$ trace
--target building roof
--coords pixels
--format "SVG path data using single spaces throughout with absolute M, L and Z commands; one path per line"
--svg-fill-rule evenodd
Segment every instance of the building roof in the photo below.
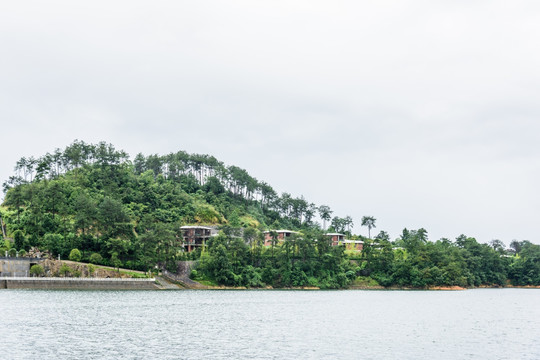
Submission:
M 350 243 L 359 244 L 363 244 L 363 241 L 359 240 L 353 240 L 345 239 L 344 241 L 343 239 L 343 243 Z
M 324 235 L 329 236 L 345 236 L 345 234 L 337 233 L 327 233 Z
M 276 230 L 266 231 L 263 233 L 270 233 L 271 231 L 275 231 L 277 233 L 298 233 L 298 232 L 290 230 L 286 230 L 282 229 L 280 230 Z
M 212 230 L 212 228 L 211 227 L 203 226 L 183 226 L 179 228 L 182 229 L 201 229 Z

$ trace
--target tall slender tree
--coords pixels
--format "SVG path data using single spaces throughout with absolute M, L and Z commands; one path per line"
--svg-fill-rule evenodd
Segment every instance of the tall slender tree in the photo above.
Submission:
M 361 224 L 362 226 L 366 226 L 368 229 L 368 238 L 371 239 L 370 232 L 371 229 L 376 227 L 375 223 L 376 219 L 372 216 L 363 216 Z
M 331 216 L 333 212 L 328 205 L 320 205 L 318 209 L 320 218 L 323 220 L 323 229 L 326 229 L 326 221 L 330 221 L 332 217 Z

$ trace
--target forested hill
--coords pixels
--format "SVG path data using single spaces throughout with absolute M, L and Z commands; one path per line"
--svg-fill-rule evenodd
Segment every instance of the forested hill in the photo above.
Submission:
M 363 281 L 388 286 L 467 286 L 516 284 L 540 286 L 540 247 L 527 241 L 513 241 L 508 250 L 498 239 L 486 244 L 480 244 L 473 238 L 462 235 L 453 242 L 445 238 L 429 242 L 426 229 L 406 230 L 393 242 L 384 230 L 373 237 L 355 237 L 350 235 L 351 217 L 332 217 L 332 210 L 326 205 L 318 206 L 301 197 L 294 197 L 286 193 L 280 195 L 269 185 L 250 176 L 247 171 L 235 166 L 227 166 L 212 156 L 191 154 L 181 151 L 162 156 L 137 154 L 132 162 L 128 154 L 107 143 L 92 144 L 76 141 L 63 150 L 57 150 L 37 158 L 22 158 L 16 163 L 14 176 L 4 183 L 5 199 L 0 211 L 1 236 L 6 239 L 0 243 L 0 253 L 9 252 L 14 256 L 39 250 L 49 252 L 52 256 L 143 270 L 166 267 L 174 270 L 178 260 L 199 259 L 199 267 L 192 275 L 201 280 L 228 285 L 259 287 L 315 286 L 325 288 L 347 287 L 353 282 Z M 189 224 L 220 225 L 223 231 L 195 251 L 185 252 L 180 226 Z M 352 239 L 361 238 L 362 251 L 333 244 L 325 231 L 345 233 Z M 265 244 L 262 231 L 274 229 L 298 230 L 298 233 L 279 242 L 276 232 L 271 233 L 271 245 Z M 375 217 L 364 217 L 361 223 L 370 229 L 375 227 Z
M 233 227 L 252 227 L 260 230 L 284 228 L 298 230 L 316 227 L 315 218 L 320 215 L 328 225 L 333 224 L 336 231 L 345 231 L 353 224 L 350 217 L 331 217 L 332 212 L 328 206 L 317 206 L 302 197 L 294 197 L 287 193 L 279 194 L 268 184 L 253 177 L 245 170 L 235 166 L 227 166 L 213 156 L 186 153 L 182 151 L 161 156 L 137 154 L 132 162 L 127 153 L 107 143 L 92 144 L 76 141 L 64 149 L 59 149 L 39 157 L 22 158 L 15 164 L 15 174 L 4 183 L 5 200 L 1 211 L 6 236 L 20 230 L 26 237 L 27 247 L 38 246 L 65 257 L 73 247 L 106 255 L 107 249 L 117 246 L 110 242 L 123 241 L 134 244 L 150 232 L 161 233 L 164 239 L 186 224 L 227 225 Z
M 351 217 L 331 217 L 332 212 L 328 206 L 318 207 L 302 197 L 294 197 L 287 193 L 279 194 L 268 184 L 253 177 L 245 170 L 235 166 L 227 166 L 212 156 L 187 153 L 183 151 L 162 156 L 137 154 L 132 162 L 126 152 L 115 149 L 113 145 L 102 142 L 96 145 L 76 141 L 63 150 L 58 149 L 41 157 L 22 158 L 16 163 L 14 176 L 4 183 L 5 205 L 15 209 L 21 226 L 27 227 L 30 221 L 36 227 L 30 231 L 38 237 L 50 231 L 73 230 L 85 233 L 101 234 L 106 232 L 106 220 L 101 212 L 106 205 L 118 212 L 107 214 L 107 218 L 122 219 L 135 225 L 145 219 L 154 222 L 190 224 L 228 224 L 234 226 L 244 226 L 300 229 L 313 226 L 315 217 L 319 215 L 340 231 L 344 231 L 352 225 Z M 51 221 L 42 222 L 50 217 Z M 40 222 L 36 217 L 43 217 Z

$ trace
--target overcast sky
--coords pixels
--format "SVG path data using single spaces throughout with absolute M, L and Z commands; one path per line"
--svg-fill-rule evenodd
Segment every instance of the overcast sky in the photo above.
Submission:
M 253 176 L 272 185 L 279 192 L 288 192 L 331 207 L 338 216 L 353 216 L 356 232 L 367 235 L 367 230 L 359 226 L 363 215 L 372 215 L 377 219 L 375 232 L 386 229 L 394 239 L 404 229 L 427 228 L 430 240 L 467 234 L 484 243 L 497 238 L 508 244 L 512 239 L 540 241 L 540 4 L 537 0 L 409 1 L 129 1 L 3 1 L 0 5 L 0 105 L 1 160 L 0 177 L 2 182 L 12 175 L 15 162 L 23 156 L 39 156 L 79 139 L 88 142 L 107 141 L 135 156 L 137 152 L 166 154 L 180 150 L 213 155 L 227 164 L 243 167 Z

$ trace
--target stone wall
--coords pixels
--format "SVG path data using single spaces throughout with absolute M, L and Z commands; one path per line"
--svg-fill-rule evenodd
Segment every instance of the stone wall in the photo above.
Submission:
M 196 268 L 198 264 L 198 261 L 178 261 L 177 264 L 177 274 L 182 277 L 189 277 L 189 274 L 190 276 L 192 270 Z
M 69 290 L 73 289 L 78 290 L 153 290 L 158 289 L 154 279 L 102 279 L 80 278 L 0 278 L 0 289 L 56 289 Z

